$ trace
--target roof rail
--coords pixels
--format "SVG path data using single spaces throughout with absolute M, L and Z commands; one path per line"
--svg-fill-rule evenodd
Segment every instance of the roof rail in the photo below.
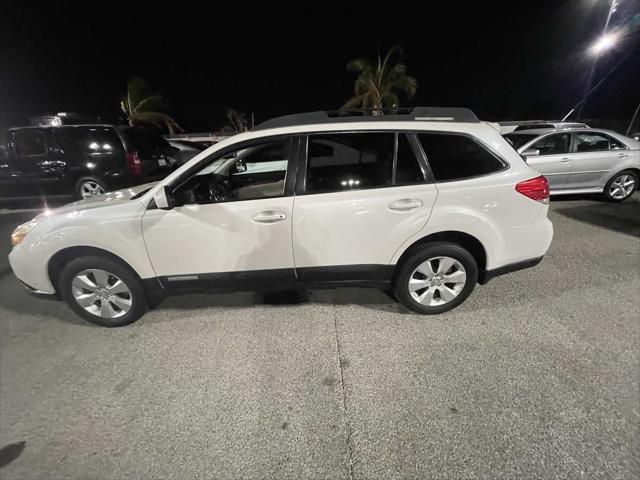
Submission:
M 344 111 L 320 111 L 288 115 L 274 118 L 257 125 L 253 130 L 260 130 L 291 126 L 372 121 L 441 121 L 464 122 L 479 122 L 478 118 L 470 109 L 464 108 L 436 107 L 413 107 L 415 108 L 369 109 L 364 109 Z

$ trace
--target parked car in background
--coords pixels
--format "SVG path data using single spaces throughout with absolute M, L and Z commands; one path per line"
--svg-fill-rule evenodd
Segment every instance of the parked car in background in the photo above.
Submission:
M 578 129 L 544 129 L 517 131 L 504 136 L 524 158 L 529 165 L 547 177 L 552 194 L 602 193 L 610 201 L 622 201 L 630 197 L 637 187 L 640 176 L 640 142 L 612 131 L 580 128 Z
M 196 142 L 181 140 L 168 140 L 169 145 L 173 148 L 172 155 L 171 155 L 173 159 L 178 166 L 183 164 L 208 147 L 208 145 Z
M 516 121 L 498 122 L 500 133 L 505 134 L 518 131 L 547 128 L 590 128 L 587 124 L 580 122 L 550 121 L 546 120 L 533 120 L 529 121 Z
M 78 199 L 84 199 L 110 191 L 162 178 L 175 169 L 171 147 L 159 132 L 143 127 L 118 126 L 107 124 L 82 124 L 78 125 L 49 125 L 12 128 L 8 130 L 5 155 L 0 156 L 0 198 L 72 196 Z
M 549 191 L 546 179 L 530 168 L 498 132 L 466 109 L 416 108 L 406 113 L 380 116 L 335 116 L 320 112 L 276 118 L 214 146 L 154 186 L 113 193 L 52 210 L 17 228 L 11 237 L 14 246 L 9 258 L 14 273 L 28 288 L 46 294 L 58 293 L 84 319 L 107 327 L 132 323 L 144 313 L 149 298 L 192 290 L 238 291 L 350 285 L 377 287 L 393 291 L 400 303 L 420 314 L 438 314 L 462 304 L 476 286 L 496 276 L 536 265 L 550 246 L 553 230 L 547 215 Z

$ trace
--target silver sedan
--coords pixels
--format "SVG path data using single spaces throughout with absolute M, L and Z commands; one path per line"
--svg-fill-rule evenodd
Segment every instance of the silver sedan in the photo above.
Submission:
M 530 166 L 547 177 L 552 195 L 563 194 L 601 193 L 610 201 L 621 201 L 629 198 L 637 187 L 640 176 L 640 142 L 611 131 L 587 128 L 577 129 L 540 129 L 519 131 L 504 135 Z

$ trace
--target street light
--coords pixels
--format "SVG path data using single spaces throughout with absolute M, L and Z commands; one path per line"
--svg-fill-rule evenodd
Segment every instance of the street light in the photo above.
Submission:
M 614 32 L 615 33 L 608 33 L 604 34 L 594 43 L 590 49 L 591 53 L 596 56 L 613 47 L 616 43 L 618 39 L 618 35 Z

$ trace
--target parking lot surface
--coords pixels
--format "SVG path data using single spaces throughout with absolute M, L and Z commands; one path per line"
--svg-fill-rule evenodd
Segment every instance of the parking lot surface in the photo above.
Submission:
M 586 198 L 554 199 L 550 208 L 556 236 L 549 252 L 539 267 L 494 279 L 486 286 L 478 286 L 467 302 L 449 314 L 427 317 L 411 314 L 378 290 L 350 289 L 271 295 L 244 294 L 197 295 L 169 298 L 134 325 L 118 329 L 104 329 L 81 322 L 61 302 L 31 298 L 12 276 L 6 260 L 10 229 L 37 213 L 0 210 L 0 479 L 247 478 L 637 478 L 640 474 L 640 293 L 640 195 L 630 200 L 617 206 Z

